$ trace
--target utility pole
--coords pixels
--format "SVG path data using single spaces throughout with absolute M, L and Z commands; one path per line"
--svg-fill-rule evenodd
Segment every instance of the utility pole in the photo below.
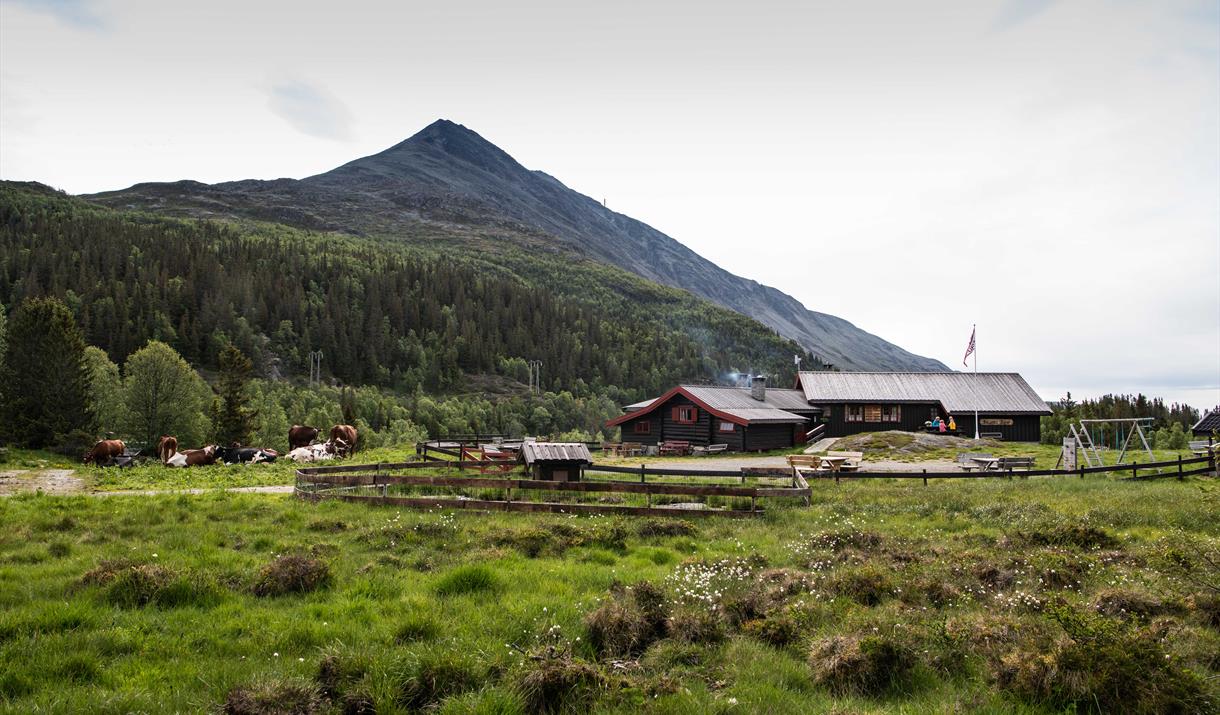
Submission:
M 309 380 L 310 386 L 315 386 L 320 383 L 321 377 L 321 361 L 324 354 L 319 350 L 308 353 L 310 375 Z
M 543 363 L 541 360 L 532 360 L 527 362 L 530 372 L 530 388 L 531 392 L 540 392 L 540 374 Z

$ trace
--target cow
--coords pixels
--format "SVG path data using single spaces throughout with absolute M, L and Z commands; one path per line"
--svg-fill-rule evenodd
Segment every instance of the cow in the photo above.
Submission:
M 205 466 L 215 464 L 217 448 L 214 444 L 198 449 L 187 450 L 173 454 L 165 463 L 167 466 L 178 467 Z
M 114 439 L 110 440 L 101 440 L 95 443 L 91 449 L 84 455 L 82 463 L 103 465 L 110 464 L 115 459 L 123 455 L 126 450 L 126 444 L 121 440 Z
M 342 444 L 338 451 L 338 456 L 344 458 L 349 456 L 354 453 L 357 442 L 357 432 L 356 428 L 350 425 L 334 425 L 330 433 L 330 440 L 337 445 Z
M 249 463 L 254 464 L 266 462 L 274 462 L 279 455 L 277 451 L 269 449 L 252 447 L 242 447 L 238 442 L 229 447 L 217 447 L 216 452 L 217 458 L 226 465 L 241 463 Z
M 295 462 L 310 462 L 330 460 L 334 459 L 338 450 L 341 446 L 337 443 L 328 441 L 328 443 L 307 445 L 294 449 L 287 454 L 288 459 Z
M 293 425 L 290 429 L 288 435 L 288 441 L 291 450 L 310 445 L 317 439 L 319 432 L 318 428 L 300 425 Z
M 157 453 L 160 460 L 166 465 L 169 460 L 177 452 L 178 444 L 176 437 L 168 435 L 162 435 L 158 442 Z

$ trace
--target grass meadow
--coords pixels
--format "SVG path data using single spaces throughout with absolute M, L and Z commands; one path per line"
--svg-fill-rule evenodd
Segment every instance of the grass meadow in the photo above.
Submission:
M 1037 478 L 1017 481 L 816 483 L 809 509 L 773 509 L 762 519 L 641 519 L 530 514 L 427 513 L 336 502 L 306 503 L 286 496 L 214 492 L 198 495 L 88 497 L 18 496 L 0 502 L 0 712 L 452 713 L 607 712 L 693 713 L 808 712 L 1215 712 L 1220 692 L 1220 506 L 1213 480 L 1141 482 Z

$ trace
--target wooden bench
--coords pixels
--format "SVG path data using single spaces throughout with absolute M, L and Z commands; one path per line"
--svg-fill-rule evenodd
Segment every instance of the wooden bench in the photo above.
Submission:
M 661 443 L 658 452 L 660 456 L 684 456 L 690 453 L 691 445 L 690 441 L 676 440 L 668 440 Z
M 1016 457 L 1002 457 L 998 460 L 996 468 L 1000 471 L 1007 471 L 1015 469 L 1020 469 L 1029 470 L 1033 468 L 1035 461 L 1035 457 L 1027 456 L 1018 456 Z
M 857 471 L 860 467 L 860 463 L 863 458 L 863 452 L 853 451 L 828 451 L 825 456 L 832 457 L 845 458 L 838 471 Z
M 692 454 L 699 455 L 716 454 L 726 452 L 729 446 L 726 442 L 722 444 L 715 444 L 704 446 L 699 446 L 699 445 L 692 447 Z
M 602 442 L 601 447 L 602 454 L 605 456 L 610 457 L 618 456 L 622 447 L 621 443 L 606 442 Z
M 980 438 L 988 439 L 1003 440 L 1003 433 L 999 432 L 982 432 L 978 434 Z
M 1206 456 L 1215 449 L 1216 445 L 1210 445 L 1207 440 L 1198 440 L 1189 442 L 1189 448 L 1194 455 L 1201 456 Z
M 985 465 L 975 460 L 984 459 L 993 459 L 993 455 L 989 453 L 959 453 L 956 458 L 957 463 L 963 471 L 969 472 L 976 469 L 984 469 Z

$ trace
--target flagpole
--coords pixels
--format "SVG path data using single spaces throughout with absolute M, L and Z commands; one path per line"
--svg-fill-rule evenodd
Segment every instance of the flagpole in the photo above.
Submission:
M 972 337 L 975 348 L 973 352 L 974 364 L 974 373 L 976 377 L 975 382 L 977 390 L 977 326 L 975 323 L 972 327 Z M 976 405 L 975 410 L 975 435 L 974 439 L 977 441 L 980 437 L 979 427 L 978 406 L 977 397 L 975 400 Z

